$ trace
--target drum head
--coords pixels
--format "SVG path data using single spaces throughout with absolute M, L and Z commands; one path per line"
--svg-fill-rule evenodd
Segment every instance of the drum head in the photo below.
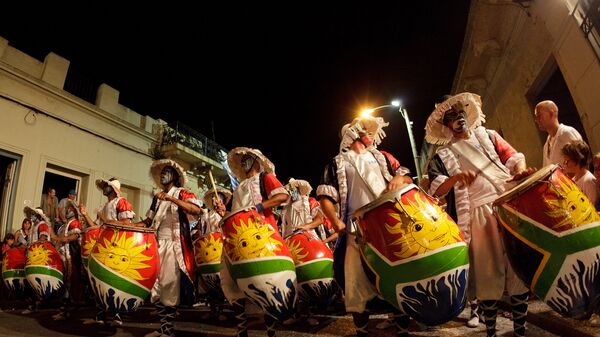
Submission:
M 245 212 L 249 212 L 253 210 L 255 213 L 255 207 L 253 206 L 251 207 L 247 207 L 243 208 L 230 212 L 227 214 L 220 220 L 219 225 L 220 227 L 230 218 L 240 213 Z
M 145 233 L 155 233 L 155 230 L 151 228 L 132 226 L 125 225 L 121 225 L 103 224 L 104 228 L 109 229 L 124 231 L 140 232 Z
M 305 230 L 303 229 L 295 229 L 293 232 L 284 237 L 284 240 L 286 240 L 291 237 L 297 234 L 301 234 L 305 232 Z
M 387 202 L 395 202 L 400 199 L 400 196 L 407 191 L 418 187 L 414 184 L 408 184 L 398 189 L 387 192 L 381 195 L 375 200 L 360 208 L 354 212 L 353 217 L 360 218 L 366 213 L 374 209 Z
M 535 186 L 535 183 L 543 180 L 549 177 L 560 166 L 553 164 L 551 164 L 540 169 L 526 178 L 516 186 L 500 195 L 494 202 L 494 206 L 505 202 L 512 199 L 517 196 L 524 193 L 532 187 Z

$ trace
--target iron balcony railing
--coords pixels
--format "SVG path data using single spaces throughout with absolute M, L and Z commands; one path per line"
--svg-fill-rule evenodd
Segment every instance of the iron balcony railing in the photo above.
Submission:
M 222 154 L 228 152 L 226 149 L 214 141 L 188 126 L 178 121 L 173 126 L 165 125 L 163 129 L 162 141 L 162 145 L 166 145 L 178 143 L 187 147 L 209 158 L 221 163 L 227 158 Z
M 600 25 L 600 0 L 580 0 L 576 6 L 574 12 L 578 14 L 581 21 L 581 28 L 588 41 L 594 50 L 597 57 L 600 61 L 600 35 L 599 31 Z

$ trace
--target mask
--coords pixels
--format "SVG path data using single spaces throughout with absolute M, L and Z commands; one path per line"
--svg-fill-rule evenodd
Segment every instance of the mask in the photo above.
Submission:
M 373 140 L 372 140 L 371 136 L 367 135 L 364 135 L 360 137 L 360 141 L 366 146 L 364 147 L 369 147 L 373 144 Z
M 113 190 L 112 186 L 108 185 L 103 188 L 103 195 L 105 196 L 109 196 L 113 191 Z
M 247 173 L 250 172 L 250 171 L 254 165 L 255 161 L 256 161 L 256 157 L 252 155 L 244 155 L 241 160 L 241 164 L 242 168 L 246 174 Z
M 174 174 L 173 169 L 169 167 L 165 167 L 161 172 L 160 181 L 162 185 L 166 185 L 170 183 L 174 180 Z
M 66 213 L 66 217 L 69 218 L 74 218 L 75 216 L 75 212 L 71 210 L 72 211 L 69 211 Z
M 31 218 L 30 216 L 32 223 L 36 223 L 38 221 L 38 217 L 35 215 L 31 215 Z
M 294 189 L 296 190 L 291 191 L 291 198 L 293 202 L 298 201 L 300 198 L 300 193 L 298 189 Z

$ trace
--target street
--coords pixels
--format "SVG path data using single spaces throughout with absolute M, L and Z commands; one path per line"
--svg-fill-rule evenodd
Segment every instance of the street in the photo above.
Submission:
M 145 305 L 132 315 L 123 317 L 123 326 L 115 327 L 96 324 L 91 319 L 96 311 L 91 307 L 83 307 L 75 311 L 69 321 L 54 321 L 51 317 L 59 311 L 55 308 L 42 308 L 37 312 L 27 315 L 21 314 L 22 306 L 17 309 L 12 309 L 10 304 L 2 306 L 4 311 L 0 313 L 0 336 L 142 336 L 159 327 L 158 317 L 152 315 L 153 307 Z M 181 309 L 176 321 L 176 334 L 181 337 L 202 336 L 235 336 L 235 326 L 230 312 L 225 312 L 227 319 L 223 321 L 213 318 L 208 318 L 208 309 L 203 306 L 192 309 Z M 320 336 L 355 336 L 351 315 L 316 315 L 321 324 L 313 328 L 303 320 L 292 324 L 278 326 L 278 336 L 289 337 Z M 563 323 L 562 330 L 547 322 L 558 322 L 541 302 L 530 304 L 530 318 L 537 317 L 538 324 L 547 327 L 544 329 L 528 322 L 528 336 L 600 336 L 595 329 L 578 330 L 575 323 Z M 460 316 L 440 326 L 433 328 L 421 328 L 413 321 L 410 328 L 411 336 L 441 337 L 460 336 L 485 336 L 485 329 L 483 324 L 473 329 L 465 326 L 469 313 L 466 309 Z M 259 315 L 252 313 L 249 317 L 249 336 L 266 336 L 264 325 Z M 385 319 L 386 315 L 372 315 L 369 329 L 372 336 L 390 337 L 395 335 L 394 329 L 378 330 L 374 326 Z M 512 322 L 499 314 L 497 327 L 499 336 L 512 336 Z

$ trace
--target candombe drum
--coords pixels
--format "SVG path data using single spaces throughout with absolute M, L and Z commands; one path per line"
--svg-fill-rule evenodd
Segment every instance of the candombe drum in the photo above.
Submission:
M 583 318 L 595 310 L 600 303 L 600 219 L 593 206 L 572 180 L 565 175 L 557 165 L 549 165 L 531 175 L 515 187 L 501 195 L 494 203 L 494 209 L 502 229 L 503 239 L 507 254 L 515 273 L 531 290 L 536 296 L 544 301 L 557 312 L 568 317 Z
M 102 230 L 102 226 L 95 226 L 93 227 L 89 227 L 84 230 L 82 236 L 81 248 L 81 252 L 82 264 L 87 271 L 88 265 L 89 257 L 97 241 L 99 235 Z
M 26 249 L 25 247 L 16 247 L 8 250 L 4 255 L 2 265 L 2 277 L 7 288 L 11 294 L 17 298 L 22 298 L 25 294 L 25 290 L 28 285 L 25 275 Z
M 325 306 L 329 305 L 334 299 L 338 289 L 337 283 L 335 283 L 333 275 L 333 255 L 330 249 L 311 231 L 298 230 L 288 236 L 285 241 L 293 257 L 296 269 L 297 281 L 302 298 L 313 303 Z
M 430 326 L 441 324 L 455 317 L 461 313 L 465 305 L 469 266 L 468 249 L 462 234 L 454 221 L 425 193 L 412 183 L 396 191 L 391 191 L 382 195 L 377 199 L 357 210 L 354 215 L 354 220 L 357 225 L 360 249 L 362 258 L 374 275 L 373 284 L 384 299 L 403 312 L 420 322 Z
M 63 275 L 64 269 L 62 259 L 52 243 L 47 241 L 38 241 L 27 248 L 25 271 L 26 279 L 40 300 L 47 300 L 59 292 L 63 285 Z
M 292 316 L 295 310 L 296 298 L 296 277 L 293 259 L 289 250 L 282 238 L 257 212 L 253 207 L 237 211 L 223 218 L 221 222 L 224 244 L 225 260 L 232 278 L 249 299 L 264 310 L 268 314 L 275 319 L 282 321 Z
M 202 236 L 194 241 L 194 248 L 196 268 L 198 274 L 203 288 L 206 292 L 208 297 L 215 300 L 224 300 L 224 295 L 221 286 L 220 274 L 221 264 L 221 259 L 223 248 L 223 241 L 221 233 L 217 232 L 213 232 Z
M 119 226 L 105 224 L 89 257 L 88 268 L 91 286 L 99 303 L 103 304 L 108 311 L 126 313 L 135 311 L 138 307 L 148 296 L 157 278 L 159 267 L 158 247 L 153 229 L 128 226 Z

